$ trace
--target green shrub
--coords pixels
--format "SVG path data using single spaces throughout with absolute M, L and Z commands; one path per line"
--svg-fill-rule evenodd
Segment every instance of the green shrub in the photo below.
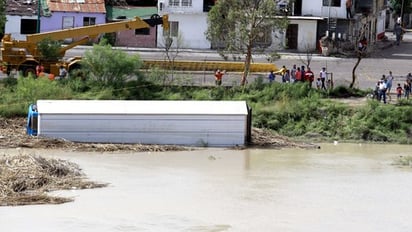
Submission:
M 3 116 L 7 116 L 26 115 L 28 106 L 33 103 L 40 99 L 70 99 L 74 96 L 70 89 L 60 85 L 57 81 L 51 81 L 46 78 L 41 78 L 35 79 L 30 77 L 26 78 L 20 77 L 17 80 L 17 84 L 13 87 L 4 88 L 1 93 L 1 101 L 0 114 Z
M 15 86 L 17 85 L 17 78 L 11 77 L 7 77 L 5 78 L 1 81 L 3 84 L 5 88 L 9 88 L 11 89 Z
M 362 97 L 364 96 L 369 92 L 371 91 L 367 90 L 362 90 L 354 88 L 350 88 L 346 86 L 338 86 L 334 88 L 327 93 L 330 97 L 342 98 L 353 97 Z
M 116 89 L 123 87 L 126 80 L 135 79 L 140 76 L 139 70 L 142 65 L 142 62 L 139 55 L 130 55 L 123 51 L 122 50 L 114 49 L 103 40 L 99 45 L 94 45 L 92 50 L 87 50 L 84 55 L 84 57 L 81 61 L 82 72 L 86 73 L 87 78 L 95 81 L 95 84 L 112 87 Z
M 268 84 L 259 79 L 249 85 L 243 86 L 195 86 L 187 83 L 183 86 L 169 85 L 166 74 L 161 69 L 155 69 L 146 76 L 136 75 L 132 78 L 113 85 L 105 85 L 92 78 L 71 78 L 67 80 L 53 81 L 46 79 L 18 78 L 16 83 L 7 85 L 3 83 L 0 100 L 1 104 L 0 114 L 4 116 L 25 115 L 29 104 L 34 102 L 38 99 L 116 99 L 139 100 L 245 100 L 252 109 L 253 114 L 252 121 L 253 126 L 270 129 L 276 131 L 282 135 L 304 137 L 311 139 L 317 138 L 347 140 L 359 140 L 383 142 L 395 142 L 408 144 L 412 143 L 412 109 L 407 100 L 398 105 L 384 104 L 374 101 L 369 101 L 365 105 L 354 108 L 345 104 L 329 100 L 324 92 L 311 88 L 305 83 L 286 84 L 280 83 Z M 340 96 L 353 95 L 358 92 L 338 87 L 331 95 L 335 97 Z M 189 75 L 184 77 L 190 79 Z

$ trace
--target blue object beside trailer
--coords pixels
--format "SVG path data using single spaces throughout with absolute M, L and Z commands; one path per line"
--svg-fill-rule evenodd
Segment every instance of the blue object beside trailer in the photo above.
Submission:
M 37 136 L 38 128 L 38 116 L 37 107 L 34 103 L 29 106 L 27 123 L 26 130 L 28 135 Z

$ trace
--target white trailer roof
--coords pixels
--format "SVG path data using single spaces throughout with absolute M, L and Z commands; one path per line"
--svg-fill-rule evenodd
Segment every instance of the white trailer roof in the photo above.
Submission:
M 37 100 L 37 107 L 39 114 L 194 114 L 217 115 L 247 115 L 247 106 L 245 101 L 170 101 L 166 100 L 160 101 L 152 101 L 116 100 Z

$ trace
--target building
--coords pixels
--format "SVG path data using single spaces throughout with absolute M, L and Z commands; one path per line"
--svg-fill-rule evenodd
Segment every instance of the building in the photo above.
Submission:
M 155 26 L 151 28 L 147 28 L 132 30 L 128 30 L 120 31 L 113 33 L 114 46 L 137 47 L 141 47 L 152 48 L 156 47 L 156 43 L 157 31 Z M 107 14 L 107 22 L 114 22 L 122 20 L 128 20 L 137 17 L 144 19 L 149 18 L 153 15 L 158 13 L 157 7 L 147 7 L 125 6 L 106 6 Z
M 288 49 L 303 52 L 312 51 L 320 49 L 318 40 L 327 35 L 333 42 L 334 46 L 339 46 L 345 41 L 350 41 L 355 47 L 357 39 L 361 36 L 367 37 L 369 42 L 373 43 L 384 34 L 386 14 L 384 4 L 384 0 L 353 0 L 352 8 L 353 18 L 347 19 L 345 0 L 296 0 L 292 1 L 284 0 L 276 0 L 279 9 L 287 9 L 290 24 L 285 33 L 281 34 L 272 34 L 271 43 L 268 50 Z M 207 13 L 214 4 L 213 0 L 209 1 L 203 0 L 198 1 L 188 0 L 158 0 L 158 7 L 161 14 L 169 14 L 169 20 L 171 24 L 170 36 L 175 40 L 179 41 L 179 46 L 183 48 L 204 49 L 209 49 L 214 47 L 206 38 L 204 33 L 207 29 Z M 163 37 L 163 32 L 158 30 L 158 47 L 166 46 L 162 43 Z
M 7 0 L 6 11 L 5 13 L 6 15 L 5 33 L 10 33 L 13 39 L 20 40 L 26 40 L 25 34 L 32 34 L 37 32 L 37 24 L 39 15 L 38 14 L 38 5 L 36 1 L 18 0 Z
M 40 20 L 40 31 L 43 32 L 71 28 L 94 25 L 98 24 L 102 24 L 106 22 L 106 12 L 104 0 L 41 0 L 42 5 L 42 9 L 44 13 Z
M 161 27 L 157 27 L 157 31 L 153 29 L 144 29 L 115 33 L 115 46 L 148 47 L 166 47 L 173 41 L 172 46 L 181 48 L 204 49 L 214 49 L 219 46 L 210 43 L 206 38 L 205 33 L 207 29 L 207 13 L 215 5 L 215 0 L 158 0 L 156 8 L 156 1 L 148 1 L 145 7 L 130 6 L 125 2 L 119 6 L 108 6 L 106 11 L 104 0 L 39 0 L 7 0 L 6 14 L 7 18 L 5 33 L 11 33 L 13 38 L 24 41 L 26 34 L 56 30 L 67 28 L 104 23 L 108 21 L 115 21 L 138 16 L 144 18 L 156 12 L 160 15 L 169 14 L 170 30 L 165 32 Z M 319 40 L 326 36 L 331 42 L 331 47 L 335 50 L 339 50 L 345 44 L 350 44 L 351 48 L 356 48 L 356 42 L 361 37 L 366 37 L 369 43 L 372 44 L 383 37 L 387 22 L 385 0 L 353 0 L 352 11 L 354 17 L 347 19 L 345 0 L 276 0 L 278 7 L 288 14 L 290 24 L 284 33 L 274 34 L 270 30 L 261 38 L 265 41 L 257 41 L 268 51 L 285 49 L 303 52 L 320 50 Z M 137 1 L 139 5 L 146 1 Z
M 101 24 L 106 22 L 106 12 L 104 0 L 41 0 L 37 1 L 33 0 L 7 0 L 6 15 L 7 21 L 5 29 L 5 33 L 10 33 L 15 40 L 26 40 L 25 35 L 40 32 L 44 32 L 64 29 L 92 25 Z
M 211 43 L 206 38 L 204 33 L 207 29 L 207 13 L 214 4 L 214 0 L 158 0 L 159 15 L 167 14 L 169 15 L 170 29 L 168 32 L 158 28 L 157 39 L 157 47 L 163 47 L 167 44 L 166 39 L 169 35 L 173 39 L 173 46 L 184 48 L 203 49 L 211 49 Z M 168 36 L 163 33 L 170 33 Z
M 360 37 L 366 37 L 370 45 L 384 37 L 385 27 L 386 10 L 384 4 L 384 0 L 352 0 L 352 5 L 351 9 L 352 17 L 348 17 L 346 9 L 346 1 L 342 0 L 312 0 L 312 1 L 298 0 L 289 2 L 290 14 L 288 17 L 290 21 L 284 40 L 285 46 L 290 49 L 296 49 L 300 51 L 314 50 L 315 48 L 320 50 L 318 41 L 323 37 L 328 37 L 331 42 L 332 49 L 339 50 L 345 44 L 355 48 L 356 44 Z M 312 23 L 308 24 L 308 20 L 312 20 Z M 303 44 L 298 41 L 304 41 Z

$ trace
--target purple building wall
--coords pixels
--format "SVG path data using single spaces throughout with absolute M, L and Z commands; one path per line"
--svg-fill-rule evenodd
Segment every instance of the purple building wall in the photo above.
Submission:
M 43 32 L 58 30 L 64 29 L 63 28 L 63 17 L 74 17 L 74 23 L 73 27 L 79 27 L 84 26 L 83 21 L 84 17 L 90 17 L 90 18 L 94 17 L 95 19 L 95 23 L 97 24 L 101 24 L 106 23 L 106 15 L 102 13 L 84 13 L 64 12 L 53 12 L 51 17 L 41 17 L 40 22 L 40 31 Z

